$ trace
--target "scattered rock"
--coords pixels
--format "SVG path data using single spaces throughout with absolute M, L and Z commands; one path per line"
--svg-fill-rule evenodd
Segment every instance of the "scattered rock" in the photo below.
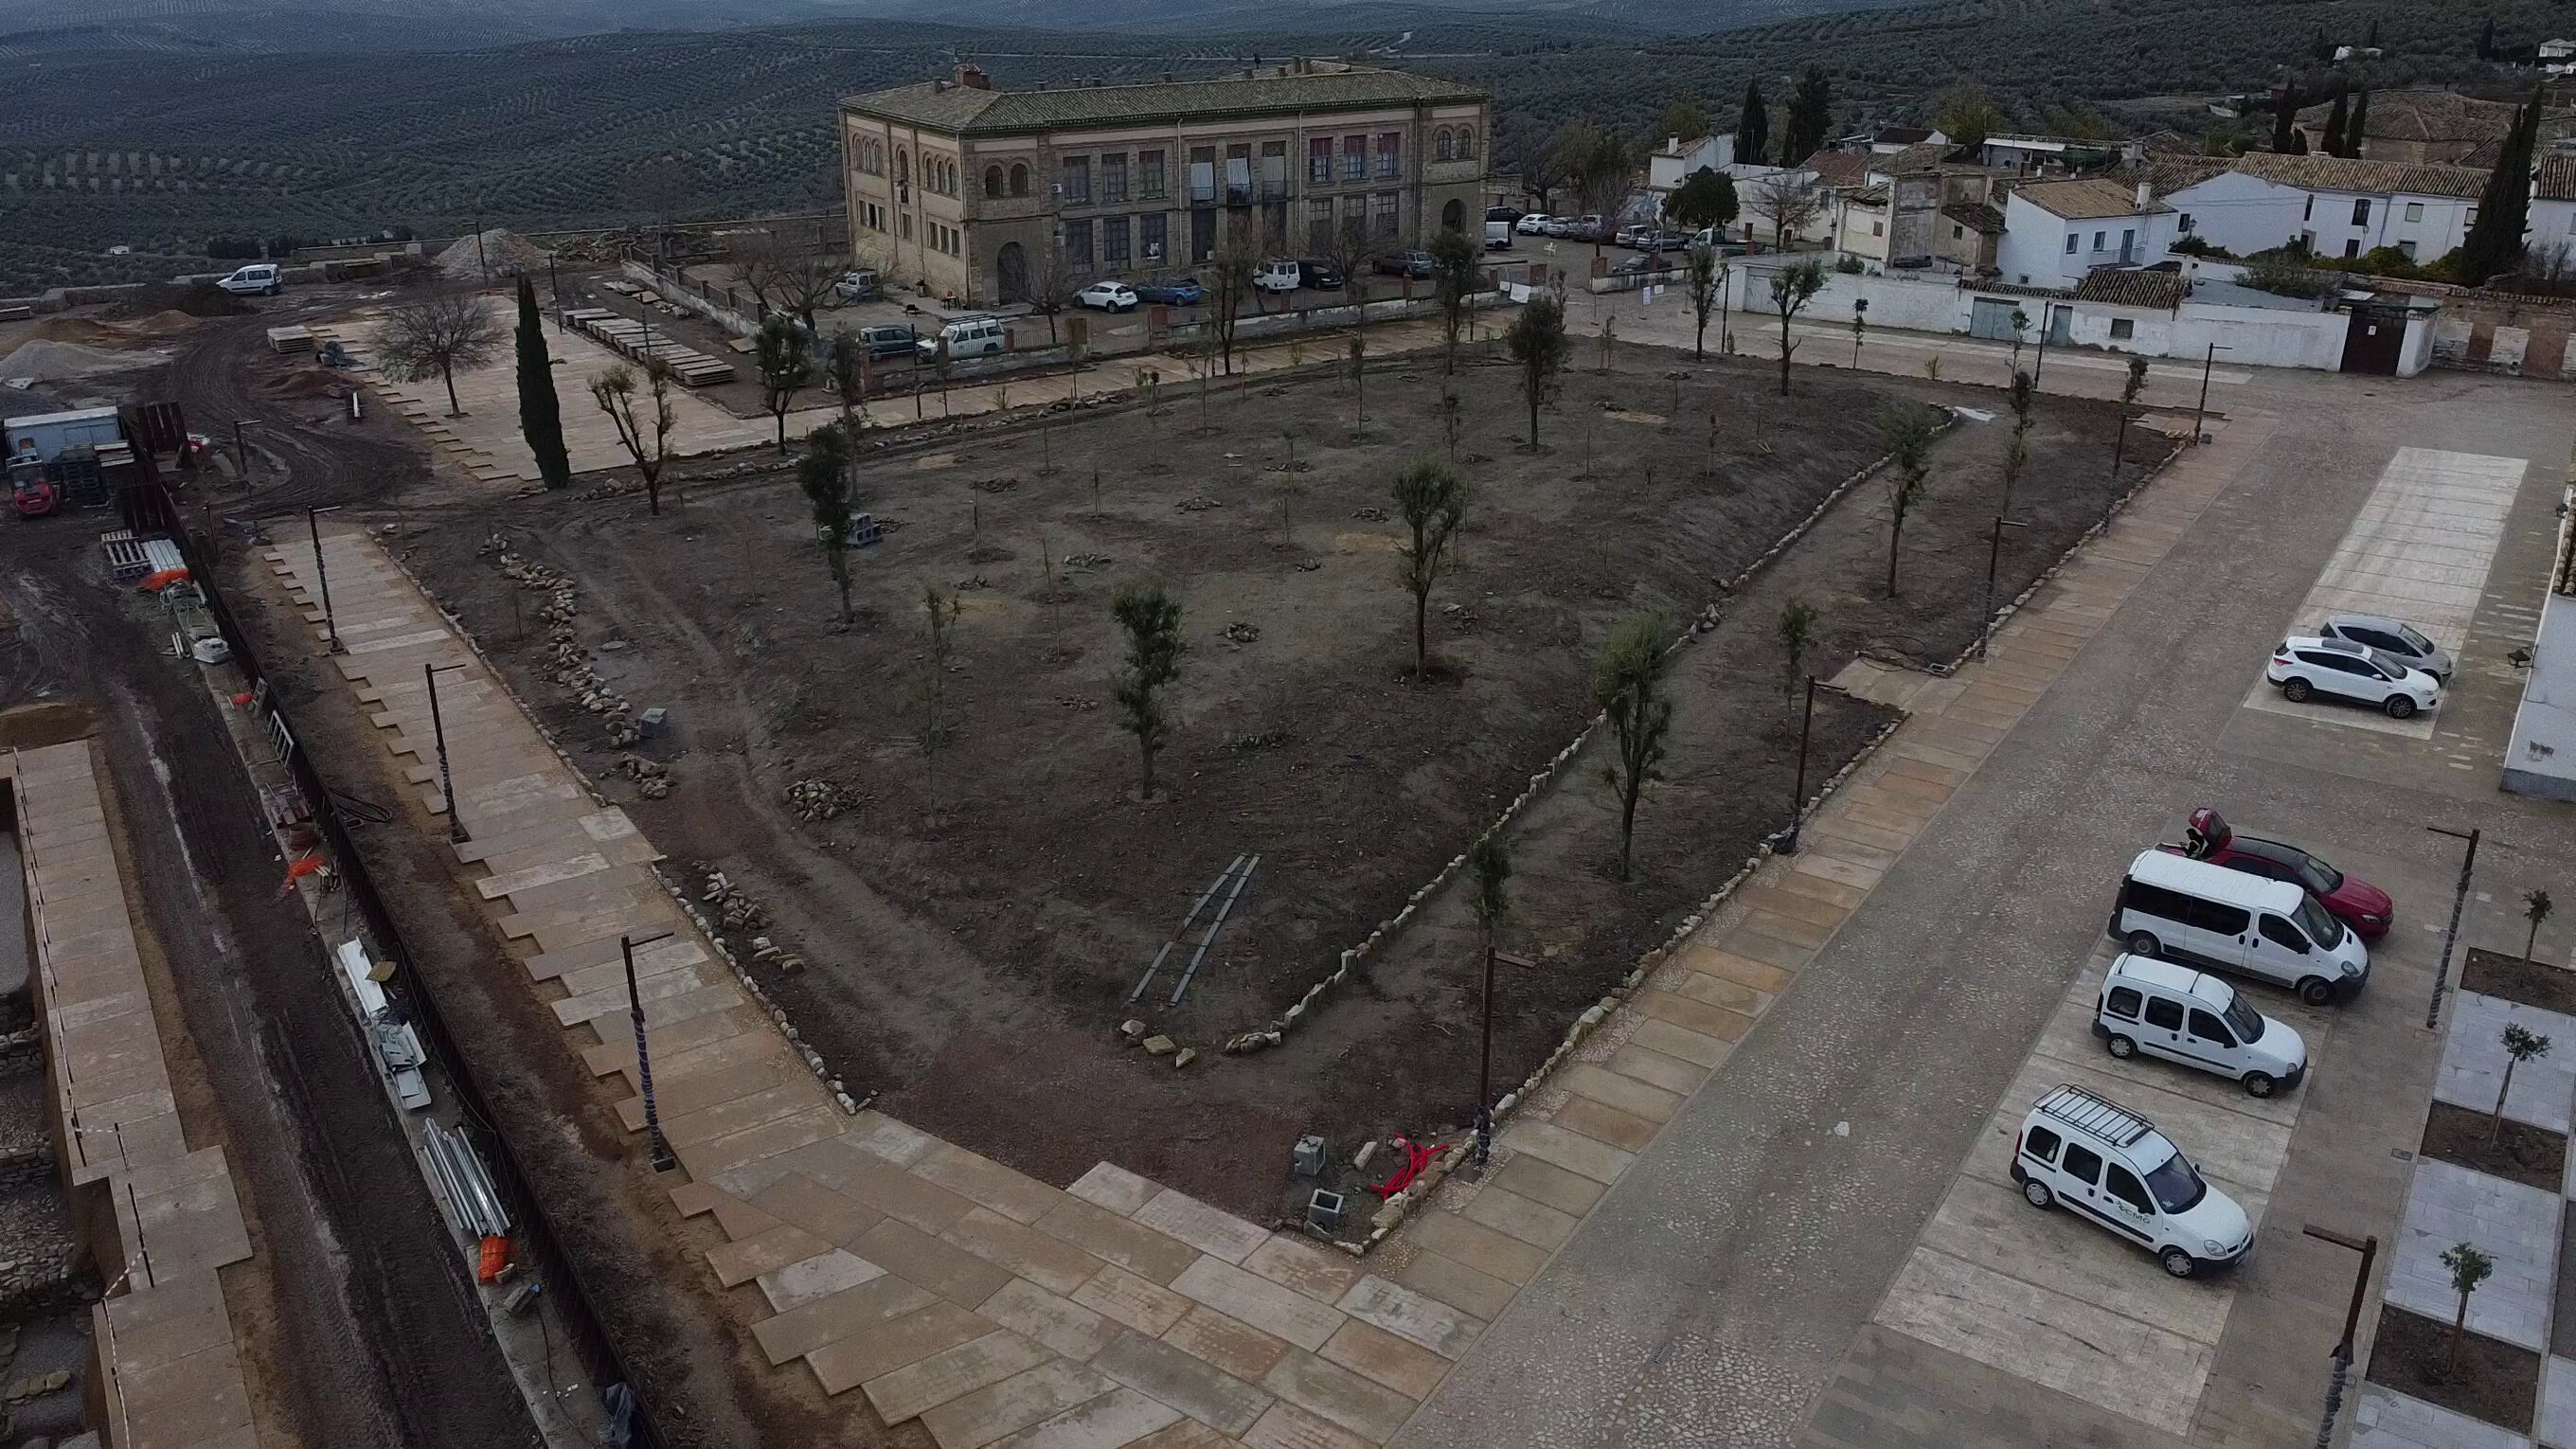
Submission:
M 853 808 L 862 802 L 862 796 L 847 787 L 820 778 L 808 778 L 794 781 L 785 792 L 786 801 L 803 821 L 831 820 L 844 810 Z
M 1261 636 L 1260 626 L 1246 621 L 1235 621 L 1226 625 L 1222 632 L 1223 637 L 1230 642 L 1240 645 L 1258 641 Z
M 1389 518 L 1388 509 L 1376 506 L 1365 506 L 1355 510 L 1353 517 L 1361 521 L 1384 522 Z
M 1180 501 L 1174 505 L 1177 510 L 1185 512 L 1197 512 L 1223 507 L 1222 503 L 1215 499 L 1202 496 L 1194 496 Z
M 1167 1035 L 1157 1034 L 1144 1039 L 1142 1045 L 1148 1054 L 1156 1056 L 1171 1055 L 1179 1049 L 1177 1043 Z
M 1120 1024 L 1119 1033 L 1132 1044 L 1141 1041 L 1147 1030 L 1145 1022 L 1140 1019 L 1131 1018 Z
M 1175 1069 L 1184 1068 L 1193 1062 L 1197 1058 L 1198 1054 L 1194 1048 L 1183 1048 L 1174 1055 L 1172 1063 Z
M 1362 1145 L 1352 1159 L 1352 1167 L 1354 1171 L 1364 1171 L 1376 1153 L 1379 1143 L 1374 1138 Z

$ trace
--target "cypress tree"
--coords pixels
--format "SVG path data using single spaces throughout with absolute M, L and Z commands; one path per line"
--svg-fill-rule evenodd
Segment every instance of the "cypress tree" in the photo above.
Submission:
M 2360 159 L 2364 156 L 2369 92 L 2364 90 L 2357 94 L 2345 130 L 2343 156 L 2349 159 Z
M 2278 154 L 2295 154 L 2299 148 L 2296 144 L 2295 116 L 2299 103 L 2299 96 L 2295 86 L 2285 84 L 2275 103 L 2275 123 L 2271 149 Z
M 2325 155 L 2341 157 L 2345 155 L 2348 106 L 2345 97 L 2339 93 L 2334 101 L 2323 132 L 2322 149 Z
M 1749 82 L 1742 104 L 1736 135 L 1735 159 L 1738 163 L 1757 165 L 1765 163 L 1769 129 L 1766 105 L 1757 79 Z
M 523 275 L 517 282 L 518 320 L 516 335 L 517 375 L 522 431 L 547 489 L 566 489 L 571 481 L 571 470 L 561 428 L 559 403 L 552 381 L 551 362 L 531 281 Z
M 2527 218 L 2530 180 L 2543 96 L 2537 87 L 2517 118 L 2481 196 L 2477 216 L 2461 248 L 2456 280 L 2472 287 L 2512 269 L 2520 261 Z

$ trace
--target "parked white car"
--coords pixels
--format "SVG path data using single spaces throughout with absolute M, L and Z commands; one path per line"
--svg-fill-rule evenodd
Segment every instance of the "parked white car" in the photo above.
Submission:
M 2340 640 L 2377 650 L 2446 684 L 2456 668 L 2453 656 L 2412 625 L 2389 617 L 2344 614 L 2330 616 L 2319 626 L 2319 637 L 2329 641 Z
M 2137 856 L 2123 881 L 2107 933 L 2134 955 L 2170 959 L 2207 969 L 2250 975 L 2295 990 L 2304 1002 L 2320 1006 L 2357 993 L 2366 982 L 2370 963 L 2362 940 L 2301 886 L 2150 848 Z
M 282 290 L 282 270 L 277 264 L 255 264 L 242 267 L 214 284 L 222 290 L 239 295 L 276 295 Z
M 2027 1115 L 2017 1137 L 2010 1175 L 2032 1207 L 2060 1206 L 2156 1256 L 2168 1274 L 2180 1279 L 2240 1261 L 2252 1244 L 2251 1222 L 2239 1204 L 2206 1181 L 2183 1153 L 2143 1117 L 2080 1088 L 2060 1085 L 2042 1096 Z
M 945 324 L 935 333 L 921 337 L 915 345 L 919 360 L 927 363 L 938 358 L 945 342 L 947 355 L 951 360 L 1002 352 L 1007 344 L 1006 330 L 999 319 L 988 317 L 970 317 L 953 320 Z
M 1549 224 L 1554 218 L 1542 213 L 1531 213 L 1521 217 L 1515 225 L 1519 233 L 1532 235 L 1545 234 Z
M 2298 1085 L 2309 1066 L 2305 1044 L 2294 1029 L 2255 1010 L 2242 994 L 2220 978 L 2182 965 L 2124 953 L 2112 961 L 2098 998 L 2093 1032 L 2114 1058 L 2155 1057 L 2236 1080 L 2252 1097 L 2263 1098 Z
M 1087 308 L 1112 312 L 1130 311 L 1139 304 L 1140 299 L 1134 289 L 1126 283 L 1115 281 L 1099 281 L 1082 288 L 1075 296 L 1076 305 Z
M 2403 720 L 2439 708 L 2442 684 L 2434 675 L 2412 666 L 2397 657 L 2347 640 L 2295 635 L 2277 644 L 2265 672 L 2266 680 L 2280 687 L 2287 700 L 2299 704 L 2319 695 L 2379 708 L 2392 719 Z

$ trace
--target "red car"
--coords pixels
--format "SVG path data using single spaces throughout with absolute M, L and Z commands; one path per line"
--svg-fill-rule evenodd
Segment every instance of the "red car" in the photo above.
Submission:
M 2348 924 L 2365 942 L 2383 937 L 2393 921 L 2393 901 L 2383 890 L 2339 871 L 2303 849 L 2281 842 L 2236 834 L 2215 811 L 2205 807 L 2194 810 L 2183 845 L 2163 845 L 2163 849 L 2250 874 L 2297 884 L 2316 896 L 2330 914 Z

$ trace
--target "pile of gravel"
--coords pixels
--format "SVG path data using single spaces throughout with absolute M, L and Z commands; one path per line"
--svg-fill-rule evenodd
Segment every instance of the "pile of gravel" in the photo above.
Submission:
M 451 277 L 471 280 L 485 276 L 502 277 L 543 270 L 550 254 L 505 229 L 497 228 L 461 238 L 440 253 L 433 261 L 440 271 Z
M 68 380 L 152 366 L 168 361 L 168 353 L 145 349 L 117 351 L 39 337 L 26 342 L 0 360 L 0 381 L 47 382 Z

